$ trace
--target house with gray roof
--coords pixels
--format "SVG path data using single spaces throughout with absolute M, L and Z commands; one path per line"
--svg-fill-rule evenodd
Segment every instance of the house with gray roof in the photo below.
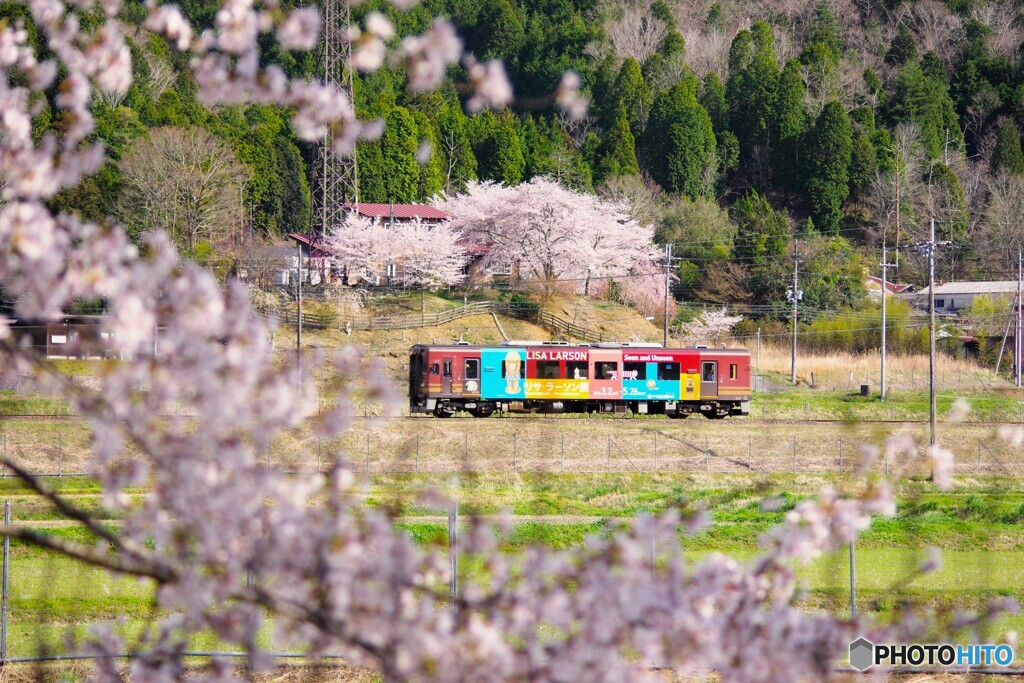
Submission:
M 981 296 L 986 296 L 998 298 L 1003 297 L 1011 301 L 1015 299 L 1018 285 L 1017 281 L 990 281 L 948 282 L 935 286 L 935 311 L 939 314 L 953 314 L 970 305 L 975 298 Z M 912 300 L 914 306 L 927 310 L 929 298 L 929 288 L 925 287 L 921 291 L 914 294 Z

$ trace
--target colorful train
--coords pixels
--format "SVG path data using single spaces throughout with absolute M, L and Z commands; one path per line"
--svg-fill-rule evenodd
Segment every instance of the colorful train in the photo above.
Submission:
M 409 363 L 410 412 L 449 417 L 462 410 L 481 418 L 500 412 L 621 413 L 663 414 L 676 419 L 698 413 L 712 419 L 748 414 L 751 395 L 751 356 L 745 349 L 715 349 L 703 347 L 673 349 L 654 344 L 622 343 L 570 344 L 565 342 L 510 341 L 492 348 L 459 343 L 448 345 L 417 345 L 412 348 Z

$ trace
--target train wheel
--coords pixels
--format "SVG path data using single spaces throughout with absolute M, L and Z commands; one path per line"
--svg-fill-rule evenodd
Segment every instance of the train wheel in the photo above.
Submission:
M 488 409 L 482 409 L 478 410 L 474 410 L 470 412 L 474 417 L 479 418 L 485 418 L 490 417 L 493 413 L 493 411 Z
M 435 416 L 441 418 L 448 418 L 453 417 L 455 410 L 444 410 L 440 405 L 435 409 L 434 414 Z

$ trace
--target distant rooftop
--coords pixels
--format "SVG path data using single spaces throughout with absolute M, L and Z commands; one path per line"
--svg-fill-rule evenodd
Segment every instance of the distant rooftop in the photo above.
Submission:
M 1016 293 L 1018 284 L 1016 280 L 1011 281 L 982 281 L 960 282 L 949 282 L 935 286 L 935 295 L 976 294 L 1009 293 Z M 920 292 L 921 295 L 928 295 L 928 288 L 924 287 Z
M 446 213 L 429 205 L 408 204 L 364 203 L 360 202 L 357 206 L 352 203 L 345 203 L 345 209 L 351 210 L 356 207 L 359 214 L 368 218 L 381 218 L 385 219 L 393 217 L 399 219 L 413 219 L 418 218 L 424 220 L 438 221 L 449 220 L 450 216 Z

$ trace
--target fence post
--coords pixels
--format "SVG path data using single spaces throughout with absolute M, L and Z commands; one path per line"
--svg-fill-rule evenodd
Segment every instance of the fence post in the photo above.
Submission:
M 979 438 L 978 442 L 977 455 L 977 470 L 978 474 L 981 474 L 981 441 Z
M 654 471 L 657 472 L 658 468 L 658 463 L 657 459 L 658 455 L 657 440 L 657 433 L 655 430 L 654 435 Z
M 855 557 L 854 542 L 852 539 L 849 544 L 849 562 L 850 584 L 850 604 L 851 618 L 856 616 L 855 580 Z
M 62 433 L 58 433 L 58 477 L 62 477 Z
M 840 436 L 839 441 L 839 473 L 842 474 L 843 472 L 843 450 L 842 446 L 843 446 L 842 438 Z
M 561 435 L 561 440 L 560 461 L 560 469 L 564 474 L 564 431 Z
M 705 446 L 706 464 L 706 472 L 710 472 L 710 451 L 709 444 L 708 435 L 705 435 L 706 447 Z
M 517 434 L 513 433 L 513 466 L 514 472 L 517 472 Z
M 606 467 L 606 471 L 610 473 L 610 466 L 611 444 L 611 438 L 609 434 L 607 437 L 607 446 Z
M 793 462 L 792 470 L 795 475 L 796 469 L 797 447 L 796 437 L 794 433 L 793 438 L 792 446 L 793 450 L 793 458 L 792 462 Z
M 6 432 L 3 436 L 3 455 L 5 463 L 4 462 L 2 475 L 5 479 L 6 475 L 6 471 L 7 449 L 7 437 Z
M 464 435 L 464 469 L 469 470 L 468 440 L 468 431 Z
M 449 510 L 448 519 L 449 553 L 451 575 L 449 588 L 450 596 L 450 607 L 453 613 L 457 613 L 458 581 L 458 502 L 453 502 Z
M 0 662 L 6 663 L 8 657 L 7 646 L 8 607 L 9 589 L 10 540 L 5 534 L 3 542 L 3 559 L 2 592 L 0 596 Z M 11 520 L 11 506 L 9 498 L 4 504 L 4 519 L 5 527 L 9 528 Z
M 419 459 L 420 455 L 419 436 L 419 432 L 416 435 L 416 472 L 419 473 Z
M 747 464 L 748 468 L 748 472 L 751 471 L 752 465 L 752 437 L 748 433 L 748 460 Z

